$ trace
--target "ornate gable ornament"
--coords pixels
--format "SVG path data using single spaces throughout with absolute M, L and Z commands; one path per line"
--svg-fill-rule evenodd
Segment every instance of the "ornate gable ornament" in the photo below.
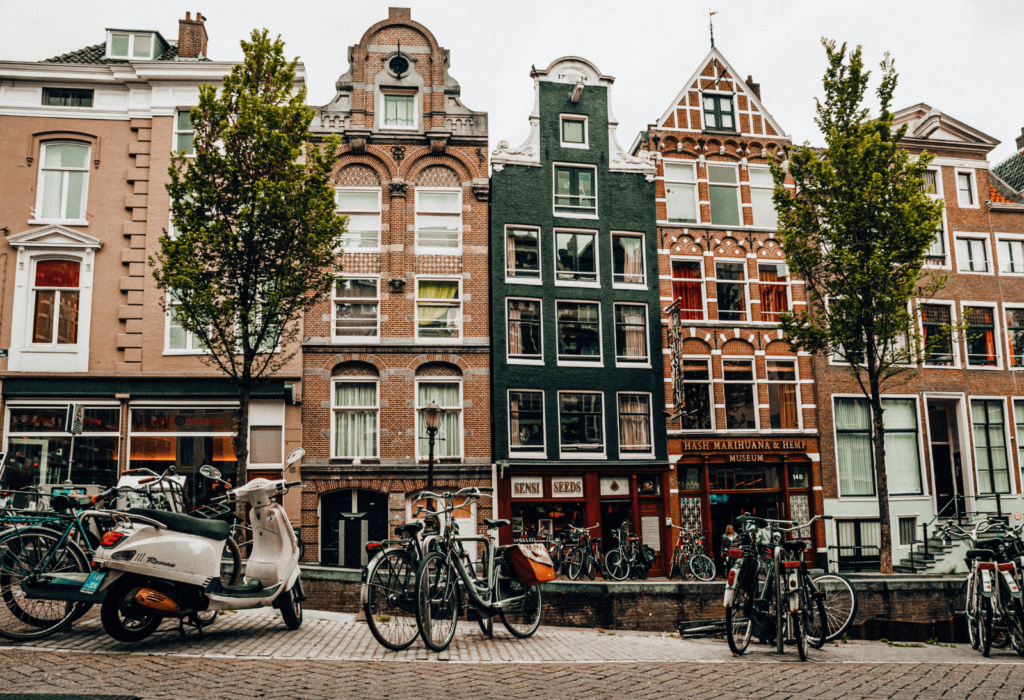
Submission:
M 90 235 L 76 231 L 58 224 L 51 224 L 39 228 L 12 235 L 7 237 L 7 242 L 15 249 L 52 249 L 99 250 L 103 245 L 102 241 Z

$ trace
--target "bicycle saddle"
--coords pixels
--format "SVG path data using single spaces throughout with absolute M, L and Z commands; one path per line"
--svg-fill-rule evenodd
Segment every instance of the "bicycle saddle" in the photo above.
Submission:
M 794 541 L 788 541 L 782 542 L 782 546 L 786 551 L 795 552 L 799 552 L 804 550 L 807 546 L 807 542 L 800 540 L 796 540 Z
M 995 560 L 995 554 L 993 551 L 986 549 L 969 549 L 966 554 L 966 559 L 979 559 L 987 561 L 991 561 Z
M 492 519 L 486 518 L 481 521 L 490 529 L 497 529 L 511 524 L 511 521 L 504 519 Z
M 423 521 L 417 521 L 395 527 L 395 535 L 400 536 L 407 535 L 412 536 L 423 530 L 424 526 Z

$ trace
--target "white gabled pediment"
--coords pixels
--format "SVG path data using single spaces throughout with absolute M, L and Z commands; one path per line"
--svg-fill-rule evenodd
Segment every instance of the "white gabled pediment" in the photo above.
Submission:
M 52 224 L 9 236 L 6 241 L 14 248 L 41 248 L 64 249 L 97 250 L 101 248 L 104 242 L 87 234 L 56 224 Z
M 924 103 L 896 111 L 893 115 L 894 126 L 907 125 L 907 138 L 935 140 L 973 144 L 982 144 L 994 147 L 999 144 L 998 140 Z

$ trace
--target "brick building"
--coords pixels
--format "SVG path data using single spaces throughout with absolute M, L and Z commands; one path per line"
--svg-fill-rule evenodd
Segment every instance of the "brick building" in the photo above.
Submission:
M 0 61 L 0 256 L 0 346 L 7 351 L 0 363 L 4 447 L 9 456 L 1 483 L 7 487 L 73 482 L 94 487 L 116 483 L 120 471 L 128 467 L 160 470 L 173 463 L 185 474 L 190 498 L 202 499 L 207 481 L 193 478 L 196 467 L 211 462 L 231 479 L 244 479 L 245 473 L 280 466 L 284 452 L 298 445 L 300 413 L 291 399 L 302 375 L 298 358 L 257 394 L 251 405 L 251 463 L 238 470 L 233 449 L 237 392 L 200 358 L 202 351 L 160 306 L 162 297 L 146 265 L 169 222 L 169 198 L 165 190 L 171 150 L 191 150 L 190 108 L 198 104 L 200 83 L 218 84 L 234 64 L 209 60 L 205 19 L 188 14 L 179 24 L 176 42 L 153 30 L 107 29 L 98 44 L 42 61 Z M 74 441 L 64 427 L 68 403 L 85 404 L 85 433 Z M 298 516 L 298 494 L 285 503 Z M 301 86 L 305 75 L 300 65 L 295 85 Z
M 946 323 L 966 323 L 966 332 L 944 342 L 921 361 L 920 369 L 907 383 L 890 385 L 883 400 L 894 562 L 898 570 L 909 571 L 910 542 L 922 539 L 925 524 L 933 534 L 937 518 L 954 515 L 957 507 L 969 511 L 1019 513 L 1021 487 L 1019 446 L 1024 438 L 1024 391 L 1019 386 L 1024 359 L 1024 208 L 1020 194 L 1021 157 L 1019 153 L 991 170 L 987 157 L 999 141 L 923 103 L 895 113 L 895 124 L 909 126 L 902 145 L 914 154 L 926 151 L 934 155 L 926 180 L 934 196 L 945 203 L 942 227 L 925 265 L 947 276 L 945 287 L 930 299 L 917 301 L 925 337 Z M 870 409 L 846 369 L 827 356 L 814 359 L 821 435 L 822 477 L 825 511 L 837 519 L 828 525 L 829 558 L 845 566 L 877 567 L 879 536 L 878 509 L 870 448 Z M 947 571 L 963 560 L 956 555 L 916 564 L 916 568 Z
M 613 534 L 625 523 L 659 554 L 654 571 L 664 571 L 671 512 L 670 473 L 666 458 L 663 420 L 664 389 L 657 363 L 660 329 L 654 210 L 654 165 L 650 153 L 630 157 L 618 143 L 611 101 L 612 80 L 583 58 L 563 57 L 542 70 L 532 69 L 535 97 L 527 142 L 513 149 L 503 140 L 492 154 L 491 280 L 493 356 L 494 451 L 500 466 L 497 486 L 500 514 L 514 523 L 500 533 L 504 541 L 534 541 L 569 526 L 601 526 L 592 533 L 614 548 Z
M 767 517 L 805 519 L 821 511 L 818 446 L 811 358 L 794 352 L 778 331 L 776 314 L 805 304 L 803 284 L 790 276 L 778 241 L 768 158 L 784 159 L 792 141 L 762 103 L 759 84 L 743 79 L 714 47 L 658 120 L 639 136 L 632 150 L 636 155 L 648 149 L 659 154 L 656 190 L 658 261 L 664 335 L 663 377 L 672 392 L 668 402 L 668 452 L 675 474 L 671 493 L 679 504 L 682 526 L 710 532 L 706 547 L 717 554 L 724 529 L 744 510 Z
M 318 134 L 340 134 L 343 138 L 342 155 L 335 176 L 339 211 L 351 217 L 342 259 L 343 281 L 305 320 L 302 363 L 305 378 L 303 402 L 304 490 L 302 505 L 306 559 L 327 565 L 358 566 L 365 556 L 361 543 L 388 537 L 391 528 L 411 518 L 411 497 L 426 485 L 428 446 L 420 409 L 434 400 L 445 410 L 435 450 L 435 490 L 491 483 L 489 364 L 487 115 L 464 106 L 459 84 L 449 73 L 449 54 L 426 27 L 412 20 L 408 9 L 391 8 L 388 18 L 371 26 L 347 53 L 349 68 L 338 80 L 336 97 L 318 110 L 312 128 Z M 457 513 L 468 524 L 490 514 L 490 500 L 483 500 L 479 512 Z M 344 518 L 344 514 L 366 513 L 361 523 Z

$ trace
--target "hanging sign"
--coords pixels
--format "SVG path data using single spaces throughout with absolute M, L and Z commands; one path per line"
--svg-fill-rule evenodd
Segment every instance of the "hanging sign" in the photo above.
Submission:
M 80 404 L 69 404 L 66 420 L 66 431 L 74 435 L 78 435 L 82 434 L 84 425 L 84 405 Z
M 512 477 L 511 484 L 512 498 L 543 498 L 544 494 L 543 489 L 543 477 Z
M 551 477 L 552 498 L 583 498 L 583 477 Z

